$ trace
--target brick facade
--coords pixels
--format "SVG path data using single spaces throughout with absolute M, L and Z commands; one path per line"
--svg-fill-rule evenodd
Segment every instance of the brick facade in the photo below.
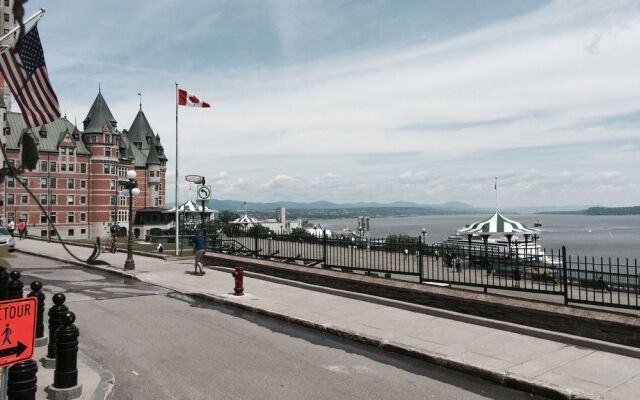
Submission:
M 122 186 L 128 169 L 135 169 L 141 194 L 133 200 L 133 210 L 156 208 L 160 209 L 164 206 L 166 185 L 166 158 L 158 135 L 154 134 L 141 108 L 129 131 L 120 131 L 101 93 L 98 94 L 83 124 L 83 132 L 64 117 L 42 127 L 24 132 L 24 121 L 21 114 L 0 109 L 4 122 L 3 137 L 9 162 L 20 168 L 21 148 L 21 135 L 31 134 L 38 139 L 39 159 L 37 168 L 20 176 L 52 217 L 59 232 L 63 238 L 89 239 L 108 236 L 110 225 L 115 222 L 122 227 L 121 232 L 125 234 L 129 219 L 128 211 L 129 199 Z M 48 236 L 47 225 L 44 215 L 36 203 L 18 182 L 9 177 L 0 187 L 0 215 L 5 223 L 10 220 L 26 219 L 30 236 Z

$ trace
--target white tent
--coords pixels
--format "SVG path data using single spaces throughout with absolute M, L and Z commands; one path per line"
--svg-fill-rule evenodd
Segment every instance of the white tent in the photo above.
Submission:
M 497 212 L 492 216 L 485 220 L 471 224 L 469 227 L 463 228 L 458 230 L 458 234 L 475 234 L 484 235 L 499 234 L 503 235 L 524 234 L 537 234 L 542 231 L 538 229 L 530 228 L 519 222 L 511 220 L 501 215 L 501 214 Z

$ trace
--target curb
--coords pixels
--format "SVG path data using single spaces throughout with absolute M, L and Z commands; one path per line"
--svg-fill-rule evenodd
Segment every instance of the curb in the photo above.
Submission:
M 255 313 L 315 330 L 367 345 L 373 346 L 387 351 L 406 356 L 483 379 L 503 386 L 556 400 L 600 400 L 596 397 L 592 397 L 580 392 L 575 392 L 558 386 L 530 380 L 507 373 L 503 371 L 450 359 L 440 354 L 417 349 L 404 345 L 371 336 L 362 335 L 344 328 L 319 323 L 246 304 L 236 302 L 224 297 L 203 293 L 187 293 L 171 288 L 165 288 L 185 295 Z M 23 250 L 16 248 L 17 252 L 107 272 L 147 283 L 134 273 L 128 272 L 111 267 L 93 265 Z
M 78 358 L 90 368 L 97 372 L 100 377 L 100 381 L 96 389 L 91 396 L 90 400 L 109 400 L 113 399 L 114 393 L 115 377 L 112 372 L 103 368 L 96 361 L 89 357 L 84 352 L 80 351 L 78 353 Z
M 445 356 L 437 353 L 420 350 L 401 344 L 371 336 L 359 334 L 344 328 L 319 323 L 246 304 L 236 302 L 220 296 L 201 293 L 183 293 L 189 296 L 255 313 L 322 332 L 367 345 L 377 347 L 383 350 L 410 357 L 449 369 L 484 379 L 503 386 L 552 399 L 563 400 L 597 400 L 597 397 L 591 397 L 583 393 L 573 391 L 557 386 L 529 380 L 495 369 L 449 359 Z
M 135 255 L 138 255 L 152 258 L 156 258 L 161 259 L 166 261 L 168 257 L 167 255 L 162 255 L 157 253 L 147 252 L 138 250 L 134 250 L 131 252 Z M 58 244 L 63 243 L 69 246 L 74 246 L 88 248 L 93 248 L 94 244 L 83 243 L 66 241 L 52 240 L 51 243 L 56 243 Z M 39 241 L 44 242 L 48 240 L 38 237 L 28 236 L 27 239 Z M 116 251 L 120 253 L 127 253 L 127 250 L 122 248 L 116 248 Z

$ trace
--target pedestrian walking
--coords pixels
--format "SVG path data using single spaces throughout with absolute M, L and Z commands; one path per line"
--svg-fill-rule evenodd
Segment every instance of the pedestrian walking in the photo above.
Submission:
M 195 274 L 205 275 L 205 273 L 203 269 L 203 265 L 202 260 L 206 251 L 207 246 L 206 245 L 206 239 L 200 231 L 196 230 L 196 233 L 193 238 L 193 252 L 195 255 Z
M 7 230 L 10 234 L 12 237 L 14 234 L 15 228 L 15 224 L 13 220 L 10 219 L 7 224 L 6 228 Z
M 516 266 L 513 272 L 514 287 L 519 288 L 520 286 L 520 281 L 522 277 L 522 274 L 520 268 L 517 266 Z
M 19 233 L 19 237 L 21 240 L 25 238 L 26 238 L 26 224 L 24 220 L 22 219 L 20 219 L 17 225 L 17 228 Z

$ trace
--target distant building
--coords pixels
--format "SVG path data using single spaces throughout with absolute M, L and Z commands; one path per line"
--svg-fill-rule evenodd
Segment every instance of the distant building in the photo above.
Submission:
M 284 224 L 285 222 L 286 224 L 286 212 L 285 207 L 281 207 L 276 209 L 276 221 Z
M 141 107 L 129 130 L 120 131 L 108 105 L 99 91 L 83 123 L 83 131 L 64 117 L 37 128 L 26 130 L 22 114 L 8 111 L 0 105 L 0 113 L 5 114 L 3 132 L 9 164 L 20 167 L 22 136 L 29 132 L 33 133 L 38 141 L 39 160 L 36 168 L 21 175 L 20 179 L 26 184 L 45 208 L 63 238 L 90 238 L 109 236 L 111 223 L 121 225 L 120 233 L 125 234 L 128 226 L 128 195 L 123 189 L 127 170 L 134 169 L 137 173 L 138 186 L 141 192 L 133 201 L 133 212 L 144 208 L 147 213 L 152 209 L 162 210 L 165 202 L 166 178 L 166 157 L 158 135 L 154 134 Z M 20 184 L 9 177 L 0 187 L 0 213 L 5 221 L 22 219 L 26 221 L 29 234 L 46 237 L 49 233 L 45 215 Z
M 12 11 L 14 0 L 3 0 L 0 4 L 0 32 L 2 37 L 17 25 L 14 17 Z M 0 100 L 5 106 L 7 110 L 11 110 L 11 94 L 7 84 L 1 73 L 0 75 Z M 9 44 L 11 42 L 5 42 L 5 44 Z

